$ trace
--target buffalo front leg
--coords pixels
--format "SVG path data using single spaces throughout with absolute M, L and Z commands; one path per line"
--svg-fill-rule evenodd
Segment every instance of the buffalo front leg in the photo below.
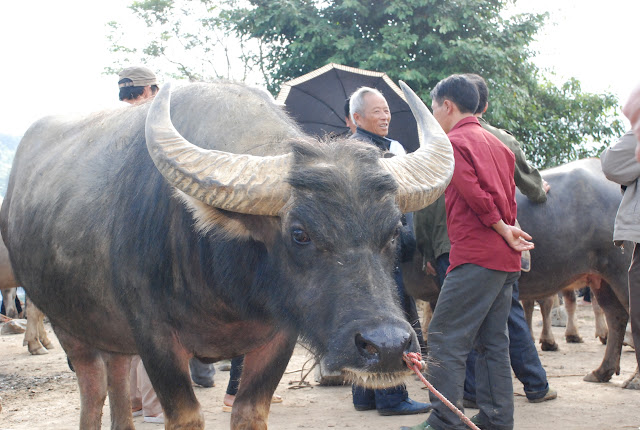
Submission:
M 272 396 L 286 368 L 294 349 L 298 334 L 286 331 L 282 331 L 277 334 L 267 343 L 245 355 L 244 364 L 239 389 L 234 402 L 231 419 L 231 430 L 266 430 L 268 426 L 268 417 Z
M 204 417 L 192 387 L 189 365 L 189 361 L 192 355 L 175 336 L 155 330 L 159 333 L 149 338 L 137 338 L 138 348 L 143 364 L 163 409 L 165 420 L 165 430 L 199 430 L 204 429 Z M 150 333 L 154 330 L 147 331 L 143 329 L 141 333 Z
M 576 315 L 576 310 L 577 304 L 575 292 L 574 290 L 566 290 L 566 289 L 562 291 L 564 299 L 564 305 L 567 312 L 567 324 L 565 332 L 566 343 L 583 343 L 583 340 L 579 334 L 577 326 Z
M 584 377 L 584 380 L 588 382 L 608 382 L 614 373 L 620 374 L 620 358 L 624 334 L 628 320 L 628 314 L 626 310 L 612 290 L 608 283 L 603 280 L 598 288 L 592 288 L 592 292 L 596 297 L 605 314 L 609 331 L 605 353 L 603 360 L 600 366 L 589 374 Z
M 599 304 L 594 293 L 591 298 L 592 308 L 594 313 L 595 327 L 595 337 L 599 338 L 602 344 L 606 346 L 608 334 L 608 329 L 603 310 Z
M 107 382 L 112 430 L 135 430 L 131 409 L 130 390 L 129 382 L 130 380 L 130 370 L 131 356 L 112 353 L 103 353 L 103 357 L 106 364 L 107 372 Z
M 622 384 L 622 388 L 637 390 L 640 390 L 640 366 L 636 368 L 635 373 L 628 379 Z
M 107 380 L 105 363 L 100 352 L 79 340 L 61 329 L 53 328 L 75 371 L 78 381 L 81 402 L 80 423 L 79 430 L 101 430 L 102 410 L 107 392 Z
M 35 306 L 27 296 L 27 300 L 29 304 L 33 309 L 31 312 L 32 316 L 34 313 L 36 317 L 37 335 L 37 339 L 43 347 L 49 350 L 54 348 L 53 342 L 49 339 L 45 329 L 44 322 L 45 314 L 36 306 Z
M 539 341 L 541 345 L 541 349 L 544 351 L 558 351 L 558 345 L 555 340 L 552 330 L 551 317 L 551 313 L 555 300 L 556 295 L 555 294 L 544 299 L 538 300 L 540 307 L 542 318 L 543 326 Z
M 47 349 L 53 348 L 53 345 L 46 335 L 43 320 L 44 322 L 44 314 L 40 310 L 32 301 L 27 298 L 27 326 L 23 343 L 27 345 L 29 352 L 33 355 L 42 355 L 48 353 Z M 46 345 L 41 342 L 41 338 L 45 341 Z
M 15 302 L 17 293 L 17 288 L 10 288 L 8 289 L 4 289 L 0 290 L 3 298 L 2 302 L 5 308 L 5 315 L 8 317 L 14 319 L 19 317 Z
M 535 338 L 532 325 L 532 319 L 535 301 L 534 303 L 534 300 L 522 300 L 521 302 L 524 310 L 526 322 L 529 328 L 532 339 L 535 341 Z

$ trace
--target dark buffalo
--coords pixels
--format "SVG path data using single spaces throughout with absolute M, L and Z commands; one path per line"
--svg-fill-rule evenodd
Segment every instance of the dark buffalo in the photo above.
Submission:
M 80 428 L 98 429 L 103 402 L 108 391 L 114 428 L 133 429 L 128 393 L 129 354 L 140 354 L 166 414 L 166 429 L 200 429 L 205 423 L 190 383 L 188 361 L 193 356 L 213 361 L 246 354 L 242 379 L 231 417 L 231 428 L 266 429 L 271 397 L 300 335 L 333 370 L 345 369 L 353 379 L 370 387 L 395 385 L 406 374 L 402 353 L 418 350 L 417 341 L 398 304 L 392 275 L 401 214 L 424 207 L 444 191 L 452 172 L 453 156 L 447 137 L 421 101 L 404 85 L 406 95 L 422 131 L 420 150 L 406 156 L 381 160 L 379 150 L 352 140 L 321 142 L 308 138 L 265 93 L 232 83 L 189 85 L 178 89 L 172 97 L 165 86 L 152 103 L 105 112 L 74 120 L 47 118 L 32 125 L 18 148 L 0 218 L 1 227 L 17 279 L 50 320 L 77 373 L 82 401 Z
M 624 253 L 613 244 L 613 228 L 616 212 L 621 199 L 620 186 L 605 179 L 598 159 L 584 159 L 541 172 L 543 177 L 551 186 L 547 202 L 540 204 L 533 203 L 517 192 L 518 220 L 523 229 L 533 237 L 535 248 L 531 251 L 532 267 L 530 272 L 522 273 L 519 283 L 520 300 L 543 299 L 569 288 L 578 288 L 589 284 L 605 315 L 609 331 L 604 359 L 600 366 L 585 377 L 586 382 L 607 382 L 614 373 L 619 374 L 620 355 L 628 317 L 628 298 L 627 271 L 631 256 L 629 252 Z M 415 261 L 403 266 L 408 291 L 415 297 L 433 302 L 437 297 L 437 287 L 434 278 L 422 272 L 422 261 Z M 628 388 L 640 389 L 640 379 L 637 373 L 624 385 Z M 416 253 L 417 260 L 422 258 L 420 253 Z
M 608 382 L 612 375 L 620 372 L 620 355 L 628 318 L 628 289 L 627 272 L 631 257 L 630 252 L 624 253 L 613 244 L 613 225 L 621 197 L 620 186 L 607 180 L 602 172 L 600 161 L 592 158 L 577 161 L 542 172 L 544 178 L 552 187 L 545 204 L 534 204 L 518 192 L 517 198 L 518 208 L 518 219 L 522 228 L 534 237 L 535 249 L 531 251 L 532 261 L 532 271 L 522 274 L 520 281 L 520 296 L 522 300 L 543 298 L 568 287 L 579 288 L 588 283 L 604 313 L 609 330 L 605 355 L 601 365 L 584 378 L 591 382 Z M 640 388 L 637 373 L 629 382 L 628 388 Z

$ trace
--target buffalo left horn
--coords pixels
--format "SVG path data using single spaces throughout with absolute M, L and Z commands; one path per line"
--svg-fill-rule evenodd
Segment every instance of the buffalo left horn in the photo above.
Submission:
M 157 168 L 172 185 L 187 194 L 211 206 L 229 211 L 247 214 L 276 216 L 290 197 L 290 186 L 282 180 L 283 172 L 288 172 L 292 156 L 288 154 L 277 156 L 256 156 L 245 154 L 234 154 L 221 151 L 204 149 L 192 144 L 179 134 L 171 122 L 170 113 L 170 103 L 171 85 L 166 83 L 155 97 L 147 115 L 145 130 L 147 148 Z
M 389 158 L 383 158 L 379 161 L 387 171 L 393 175 L 399 187 L 396 199 L 400 209 L 404 213 L 416 211 L 429 205 L 443 193 L 450 181 L 454 170 L 454 159 L 451 144 L 446 134 L 432 114 L 420 99 L 404 82 L 400 81 L 400 85 L 417 122 L 420 145 L 419 149 L 410 154 Z

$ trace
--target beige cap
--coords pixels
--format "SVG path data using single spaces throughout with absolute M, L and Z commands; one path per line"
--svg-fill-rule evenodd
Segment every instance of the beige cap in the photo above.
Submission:
M 119 74 L 119 87 L 140 86 L 157 85 L 156 77 L 154 73 L 149 69 L 145 67 L 141 66 L 137 66 L 133 67 L 129 67 L 122 70 Z M 127 82 L 121 83 L 122 79 L 130 79 L 132 82 Z

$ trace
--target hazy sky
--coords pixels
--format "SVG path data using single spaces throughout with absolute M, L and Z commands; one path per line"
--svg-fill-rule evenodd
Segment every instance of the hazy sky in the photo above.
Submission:
M 0 7 L 0 44 L 2 99 L 0 106 L 0 133 L 21 135 L 32 122 L 45 115 L 64 113 L 86 112 L 120 104 L 117 98 L 117 76 L 102 76 L 103 67 L 110 65 L 106 25 L 109 20 L 123 21 L 131 13 L 126 7 L 132 0 L 57 0 L 32 0 L 28 1 L 4 1 Z M 567 0 L 518 0 L 516 11 L 539 12 L 550 11 L 550 18 L 534 47 L 539 53 L 535 61 L 540 67 L 554 69 L 558 76 L 557 83 L 573 75 L 583 83 L 583 90 L 591 92 L 612 91 L 624 101 L 633 85 L 640 82 L 640 55 L 631 56 L 629 46 L 633 40 L 637 41 L 640 22 L 640 0 L 579 1 Z

